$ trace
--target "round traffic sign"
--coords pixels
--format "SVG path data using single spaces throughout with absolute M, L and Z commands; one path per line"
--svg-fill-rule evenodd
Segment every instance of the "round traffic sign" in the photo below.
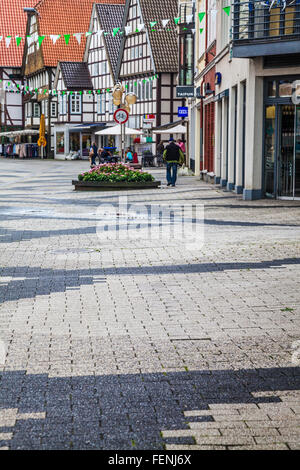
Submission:
M 114 116 L 114 120 L 119 124 L 124 124 L 128 121 L 129 117 L 129 114 L 127 110 L 123 109 L 119 109 L 115 111 Z

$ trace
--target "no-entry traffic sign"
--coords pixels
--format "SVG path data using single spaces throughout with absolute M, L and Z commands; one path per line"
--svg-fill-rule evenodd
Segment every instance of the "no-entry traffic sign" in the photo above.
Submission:
M 123 109 L 119 109 L 115 111 L 114 115 L 114 119 L 116 123 L 120 124 L 124 124 L 128 121 L 129 117 L 129 114 L 127 110 Z

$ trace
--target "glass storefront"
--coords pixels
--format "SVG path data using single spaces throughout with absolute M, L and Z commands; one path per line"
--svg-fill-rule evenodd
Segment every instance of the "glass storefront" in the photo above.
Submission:
M 300 105 L 294 103 L 292 98 L 295 88 L 295 82 L 299 77 L 294 78 L 296 79 L 274 80 L 273 78 L 266 81 L 264 133 L 264 160 L 265 194 L 270 197 L 287 198 L 293 199 L 300 197 Z
M 59 156 L 59 154 L 64 154 L 65 152 L 65 133 L 63 132 L 57 132 L 56 135 L 56 152 Z
M 80 151 L 80 133 L 70 133 L 69 138 L 69 150 L 72 152 L 76 152 Z
M 82 155 L 83 157 L 87 157 L 89 155 L 90 149 L 92 145 L 92 138 L 91 134 L 82 134 Z

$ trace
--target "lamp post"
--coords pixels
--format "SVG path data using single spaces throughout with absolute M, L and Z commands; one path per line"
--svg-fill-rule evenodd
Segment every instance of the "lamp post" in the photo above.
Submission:
M 124 86 L 120 83 L 116 83 L 113 92 L 113 104 L 119 108 L 117 109 L 124 109 L 129 115 L 131 111 L 131 105 L 136 104 L 137 100 L 137 96 L 131 92 L 126 92 Z M 126 160 L 125 159 L 125 128 L 126 122 L 120 123 L 121 131 L 121 143 L 122 161 Z

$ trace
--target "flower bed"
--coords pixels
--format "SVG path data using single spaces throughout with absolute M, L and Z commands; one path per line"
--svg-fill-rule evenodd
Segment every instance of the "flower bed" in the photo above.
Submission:
M 124 190 L 145 189 L 158 188 L 161 184 L 159 181 L 155 181 L 154 177 L 150 174 L 140 170 L 132 168 L 129 164 L 119 163 L 111 163 L 107 164 L 103 164 L 94 168 L 87 172 L 83 173 L 78 176 L 78 181 L 73 181 L 73 185 L 75 186 L 75 190 L 86 191 Z
M 78 176 L 78 180 L 84 182 L 96 182 L 119 183 L 123 182 L 130 183 L 137 183 L 154 182 L 154 178 L 151 174 L 138 170 L 131 168 L 130 165 L 122 163 L 111 163 L 107 164 L 103 164 L 94 168 L 87 172 L 83 173 Z

